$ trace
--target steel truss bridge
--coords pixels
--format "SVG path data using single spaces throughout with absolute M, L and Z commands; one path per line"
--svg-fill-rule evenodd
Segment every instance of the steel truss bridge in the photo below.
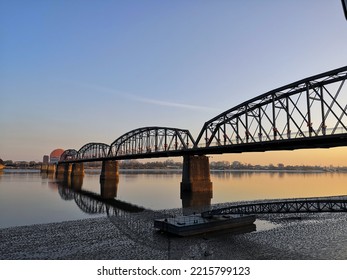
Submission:
M 60 159 L 61 162 L 80 162 L 165 157 L 192 155 L 232 153 L 278 150 L 288 150 L 308 148 L 326 148 L 342 146 L 347 146 L 347 92 L 346 88 L 347 66 L 334 70 L 310 77 L 270 91 L 236 106 L 205 122 L 196 140 L 192 136 L 188 130 L 184 129 L 164 127 L 146 127 L 135 129 L 122 135 L 109 145 L 102 143 L 88 143 L 78 150 L 72 149 L 65 150 Z
M 333 197 L 312 198 L 300 199 L 288 199 L 276 201 L 236 205 L 233 206 L 206 211 L 201 214 L 203 217 L 207 217 L 217 215 L 240 214 L 275 214 L 307 213 L 326 212 L 347 212 L 347 196 L 337 196 Z

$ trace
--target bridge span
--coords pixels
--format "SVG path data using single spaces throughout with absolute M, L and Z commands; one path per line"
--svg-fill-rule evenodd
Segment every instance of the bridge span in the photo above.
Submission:
M 297 199 L 283 199 L 275 201 L 270 201 L 255 203 L 238 204 L 233 206 L 215 209 L 208 211 L 203 212 L 201 215 L 204 217 L 219 215 L 240 214 L 281 214 L 304 213 L 329 212 L 347 212 L 347 196 L 335 196 L 333 197 L 307 198 Z
M 232 108 L 205 122 L 196 140 L 187 129 L 164 127 L 148 127 L 138 128 L 124 134 L 109 145 L 102 143 L 88 143 L 78 150 L 70 149 L 66 150 L 61 157 L 60 162 L 83 162 L 94 161 L 151 158 L 230 153 L 278 150 L 289 150 L 309 148 L 327 148 L 347 145 L 347 92 L 345 83 L 347 78 L 347 66 L 340 68 L 301 80 L 265 93 Z
M 83 162 L 102 161 L 104 165 L 102 178 L 113 177 L 112 173 L 118 174 L 117 160 L 169 157 L 184 157 L 184 162 L 182 183 L 186 181 L 187 189 L 191 189 L 194 182 L 206 186 L 202 189 L 210 188 L 208 159 L 205 155 L 214 154 L 233 153 L 320 148 L 328 148 L 342 146 L 347 146 L 347 92 L 346 88 L 347 66 L 316 75 L 267 92 L 234 107 L 205 122 L 196 140 L 187 129 L 153 126 L 134 129 L 122 135 L 110 144 L 91 142 L 78 149 L 68 149 L 62 155 L 57 169 L 61 172 L 74 172 L 74 168 L 68 166 L 72 164 L 76 165 L 75 174 L 80 174 L 83 169 Z

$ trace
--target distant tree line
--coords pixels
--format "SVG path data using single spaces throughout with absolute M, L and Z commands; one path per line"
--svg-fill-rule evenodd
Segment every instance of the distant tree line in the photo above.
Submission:
M 347 172 L 347 166 L 338 167 L 330 165 L 331 166 L 322 166 L 314 165 L 316 166 L 302 165 L 285 165 L 281 163 L 275 164 L 277 165 L 271 163 L 267 165 L 254 165 L 247 163 L 242 163 L 238 161 L 234 161 L 231 163 L 228 161 L 214 161 L 210 163 L 210 170 L 226 170 L 235 171 L 253 170 L 268 171 L 310 171 L 333 172 Z M 183 162 L 177 162 L 169 159 L 164 161 L 156 161 L 146 162 L 135 160 L 125 160 L 119 161 L 119 168 L 122 169 L 177 169 L 181 170 L 183 166 Z M 2 163 L 6 168 L 29 169 L 40 169 L 42 162 L 29 161 L 16 161 L 8 160 L 2 161 L 0 158 L 0 164 Z M 84 164 L 85 168 L 98 169 L 102 167 L 102 162 L 91 162 Z
M 279 163 L 275 165 L 271 163 L 267 165 L 254 165 L 246 163 L 242 163 L 238 161 L 235 161 L 231 163 L 227 161 L 219 161 L 215 162 L 211 162 L 210 165 L 211 170 L 253 170 L 276 171 L 313 171 L 332 172 L 330 171 L 339 172 L 347 172 L 347 166 L 342 167 L 328 166 L 322 166 L 314 165 L 316 166 L 302 165 L 284 165 L 283 163 Z
M 180 162 L 176 162 L 172 160 L 168 160 L 160 162 L 161 161 L 149 162 L 142 162 L 135 160 L 124 160 L 120 162 L 119 167 L 121 169 L 181 169 L 182 167 L 182 163 Z
M 22 169 L 38 169 L 40 168 L 42 163 L 41 162 L 29 161 L 15 161 L 15 162 L 11 160 L 6 160 L 1 163 L 4 165 L 6 166 L 4 167 L 11 169 L 11 168 Z

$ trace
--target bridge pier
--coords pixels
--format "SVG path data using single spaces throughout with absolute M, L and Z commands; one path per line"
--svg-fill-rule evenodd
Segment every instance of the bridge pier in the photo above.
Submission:
M 82 163 L 73 163 L 72 166 L 71 176 L 84 176 L 84 164 Z
M 48 168 L 48 164 L 41 164 L 41 171 L 40 169 L 41 173 L 47 173 Z
M 100 177 L 100 181 L 112 179 L 117 180 L 119 177 L 119 165 L 118 161 L 103 161 L 102 164 L 102 169 Z
M 204 155 L 200 156 L 184 156 L 183 165 L 182 179 L 181 186 L 181 192 L 210 192 L 212 198 L 212 183 L 210 179 L 210 175 L 209 158 Z
M 56 165 L 54 164 L 48 164 L 47 169 L 47 173 L 52 174 L 53 172 L 53 175 L 56 171 Z
M 70 163 L 58 163 L 56 169 L 56 175 L 57 177 L 59 176 L 63 176 L 61 175 L 67 176 L 71 174 L 72 170 L 72 164 Z

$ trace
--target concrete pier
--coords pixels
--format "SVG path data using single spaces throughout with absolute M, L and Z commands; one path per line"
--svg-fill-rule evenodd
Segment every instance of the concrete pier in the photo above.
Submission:
M 54 174 L 56 173 L 56 165 L 54 164 L 41 164 L 41 170 L 40 168 L 41 173 Z
M 41 167 L 41 172 L 43 173 L 47 173 L 48 168 L 48 164 L 42 164 Z
M 47 169 L 47 173 L 53 173 L 53 175 L 56 171 L 56 165 L 54 164 L 48 164 Z
M 56 176 L 59 177 L 63 175 L 65 170 L 65 164 L 61 163 L 58 163 L 56 170 Z
M 84 176 L 84 164 L 82 163 L 75 163 L 73 164 L 72 165 L 72 169 L 71 176 Z
M 181 192 L 212 192 L 212 183 L 210 179 L 210 175 L 209 158 L 203 155 L 204 156 L 184 156 L 183 165 L 182 179 L 181 186 Z
M 211 200 L 213 196 L 212 189 L 212 185 L 210 191 L 188 192 L 181 192 L 182 207 L 183 215 L 190 215 L 194 213 L 199 213 L 201 212 L 210 210 Z
M 72 170 L 72 164 L 70 163 L 58 163 L 57 167 L 56 168 L 56 175 L 59 176 L 63 176 L 61 175 L 67 176 L 71 174 Z
M 103 161 L 102 165 L 102 169 L 100 177 L 100 180 L 116 179 L 119 178 L 119 165 L 118 161 Z

